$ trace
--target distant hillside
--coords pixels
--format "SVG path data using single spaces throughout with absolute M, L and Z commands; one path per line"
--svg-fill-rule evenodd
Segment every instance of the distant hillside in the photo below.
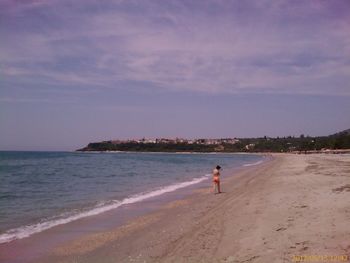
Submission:
M 259 138 L 205 139 L 188 140 L 184 139 L 164 139 L 148 140 L 144 139 L 140 140 L 116 141 L 106 141 L 90 143 L 85 147 L 76 151 L 119 151 L 152 152 L 301 152 L 320 151 L 335 150 L 350 149 L 350 129 L 327 136 L 323 136 L 313 137 L 301 135 L 298 137 L 290 136 L 273 138 L 264 136 Z
M 350 129 L 348 129 L 334 134 L 332 135 L 330 136 L 345 136 L 350 135 Z

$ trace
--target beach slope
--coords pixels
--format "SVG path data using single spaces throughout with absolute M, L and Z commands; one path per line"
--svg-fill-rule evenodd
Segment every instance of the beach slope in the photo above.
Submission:
M 85 236 L 56 248 L 43 262 L 250 262 L 291 262 L 300 260 L 302 256 L 342 256 L 338 261 L 344 262 L 350 253 L 350 155 L 275 155 L 273 160 L 244 169 L 234 176 L 221 180 L 224 193 L 217 195 L 212 194 L 209 189 L 200 189 L 188 198 L 171 202 L 155 212 L 139 217 L 125 225 L 110 231 Z

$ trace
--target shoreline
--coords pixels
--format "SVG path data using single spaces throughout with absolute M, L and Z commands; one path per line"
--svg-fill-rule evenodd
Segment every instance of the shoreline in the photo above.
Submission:
M 53 219 L 34 224 L 18 227 L 19 228 L 10 229 L 1 234 L 0 245 L 8 243 L 14 241 L 23 239 L 42 232 L 48 230 L 57 226 L 68 224 L 75 221 L 93 216 L 97 216 L 104 213 L 117 209 L 122 206 L 129 205 L 141 202 L 153 198 L 161 198 L 162 195 L 167 194 L 180 190 L 184 188 L 193 186 L 207 180 L 209 177 L 206 175 L 204 175 L 199 177 L 195 177 L 191 180 L 178 183 L 171 184 L 164 186 L 148 191 L 138 193 L 130 195 L 120 200 L 111 202 L 110 204 L 105 204 L 101 206 L 93 207 L 88 210 L 84 211 L 80 211 L 79 213 L 70 215 L 65 217 Z M 19 232 L 15 238 L 15 234 L 10 234 L 13 232 Z M 7 235 L 7 241 L 5 237 L 2 237 Z
M 129 237 L 138 239 L 140 235 L 132 232 L 142 229 L 150 233 L 155 231 L 159 233 L 158 224 L 160 220 L 167 225 L 160 233 L 166 233 L 168 227 L 173 228 L 177 224 L 172 220 L 177 220 L 179 213 L 184 214 L 188 213 L 197 218 L 199 207 L 194 206 L 194 210 L 187 205 L 192 204 L 199 204 L 203 197 L 218 198 L 225 199 L 226 189 L 230 185 L 238 183 L 237 188 L 251 181 L 256 177 L 255 172 L 270 166 L 276 161 L 276 157 L 268 157 L 261 163 L 250 166 L 243 166 L 235 168 L 229 170 L 229 174 L 222 179 L 225 185 L 222 186 L 223 194 L 212 194 L 211 189 L 211 182 L 206 181 L 185 189 L 181 189 L 174 194 L 173 198 L 168 198 L 163 195 L 163 200 L 158 199 L 159 202 L 156 207 L 128 220 L 114 228 L 96 233 L 87 233 L 62 244 L 53 249 L 37 262 L 53 262 L 69 262 L 78 258 L 83 257 L 79 262 L 116 262 L 111 258 L 108 259 L 99 254 L 93 256 L 93 258 L 86 258 L 82 255 L 86 255 L 98 248 L 103 249 L 106 245 L 110 250 L 109 243 L 121 237 L 129 238 Z M 106 219 L 112 219 L 117 213 L 104 214 Z M 126 258 L 117 258 L 117 262 L 128 262 L 129 256 Z M 206 203 L 201 203 L 200 209 L 206 210 L 208 207 Z M 149 232 L 147 229 L 151 224 L 155 224 Z M 139 261 L 134 258 L 130 261 L 143 262 L 143 259 Z M 163 260 L 157 260 L 154 262 L 163 262 Z M 143 206 L 139 203 L 134 206 Z M 186 211 L 181 210 L 186 206 Z M 202 215 L 204 211 L 199 212 Z M 185 221 L 189 220 L 188 217 Z M 102 256 L 103 260 L 100 260 Z
M 65 224 L 88 217 L 98 215 L 113 210 L 118 209 L 120 206 L 141 202 L 150 198 L 157 198 L 174 191 L 178 191 L 191 186 L 200 185 L 201 181 L 206 181 L 210 176 L 207 174 L 202 175 L 194 174 L 192 178 L 181 182 L 175 182 L 145 191 L 132 194 L 125 197 L 119 200 L 111 200 L 103 205 L 89 208 L 89 209 L 80 211 L 79 213 L 72 214 L 62 217 L 58 215 L 48 220 L 42 221 L 38 223 L 31 224 L 10 229 L 7 230 L 0 235 L 0 245 L 9 242 L 29 237 L 34 234 L 42 232 L 56 226 Z M 242 166 L 228 168 L 229 171 L 233 171 L 238 170 L 242 167 L 258 165 L 266 160 L 266 155 L 259 155 L 263 156 L 260 161 L 240 165 Z
M 119 227 L 131 220 L 137 217 L 151 212 L 158 209 L 167 203 L 187 197 L 194 194 L 198 189 L 206 188 L 211 184 L 208 176 L 201 176 L 200 178 L 196 177 L 189 181 L 177 183 L 175 189 L 171 189 L 156 195 L 152 195 L 153 191 L 148 192 L 150 196 L 136 202 L 128 202 L 102 212 L 61 223 L 33 233 L 25 237 L 0 244 L 0 262 L 2 257 L 9 262 L 30 262 L 26 260 L 17 259 L 14 251 L 20 250 L 22 255 L 28 255 L 24 258 L 30 258 L 35 259 L 42 256 L 58 244 L 72 240 L 82 235 L 81 233 L 75 234 L 79 232 L 92 234 L 97 231 L 105 231 L 112 228 Z M 241 170 L 249 167 L 242 166 L 225 169 L 226 176 L 231 177 Z M 109 224 L 99 223 L 103 220 L 110 220 L 107 218 L 113 218 L 113 222 Z M 45 249 L 39 247 L 49 239 L 53 239 L 45 247 Z M 161 188 L 171 188 L 175 186 L 172 184 Z M 266 162 L 269 158 L 263 158 L 260 162 Z M 261 163 L 251 163 L 252 166 L 256 165 Z M 57 233 L 59 233 L 60 238 L 56 238 Z M 129 199 L 133 197 L 130 196 L 124 199 Z M 27 245 L 32 242 L 35 245 Z M 79 224 L 83 224 L 82 228 Z M 182 186 L 183 183 L 187 185 Z M 197 180 L 199 182 L 193 182 Z
M 170 198 L 154 206 L 152 211 L 148 211 L 133 218 L 125 220 L 123 224 L 93 231 L 86 229 L 70 240 L 66 240 L 49 248 L 43 244 L 38 248 L 46 252 L 32 262 L 85 262 L 211 262 L 292 262 L 293 257 L 308 255 L 350 256 L 350 231 L 348 224 L 350 217 L 350 183 L 350 155 L 310 155 L 274 154 L 273 159 L 256 166 L 242 167 L 232 176 L 224 177 L 222 182 L 223 194 L 215 195 L 210 192 L 210 183 L 188 189 L 188 193 L 174 199 Z M 114 220 L 115 213 L 105 213 L 104 218 L 92 219 L 90 226 L 96 226 L 98 222 L 108 224 Z M 57 239 L 63 228 L 59 228 L 51 234 Z M 79 221 L 70 225 L 72 230 L 79 225 Z M 0 258 L 6 256 L 0 250 Z
M 205 152 L 187 151 L 183 152 L 179 151 L 160 151 L 156 152 L 148 151 L 81 151 L 77 150 L 73 151 L 69 151 L 69 152 L 74 153 L 91 153 L 95 154 L 104 153 L 130 153 L 151 154 L 234 154 L 243 154 L 262 155 L 291 154 L 309 154 L 307 155 L 314 154 L 350 154 L 350 149 L 328 149 L 326 150 L 310 150 L 306 151 L 306 153 L 303 151 L 278 152 Z
M 179 151 L 160 151 L 156 152 L 148 151 L 81 151 L 75 150 L 77 151 L 72 151 L 72 153 L 132 153 L 151 154 L 236 154 L 241 155 L 239 154 L 246 155 L 244 154 L 255 155 L 266 155 L 273 154 L 273 152 L 205 152 L 187 151 L 183 152 Z
M 295 257 L 306 255 L 350 256 L 350 231 L 348 224 L 350 217 L 349 196 L 350 186 L 349 182 L 350 160 L 349 156 L 341 155 L 291 155 L 277 154 L 272 161 L 244 169 L 223 181 L 223 194 L 213 195 L 208 187 L 200 189 L 184 199 L 170 202 L 159 209 L 130 221 L 121 227 L 92 235 L 87 235 L 58 247 L 39 262 L 105 262 L 250 262 L 292 262 Z

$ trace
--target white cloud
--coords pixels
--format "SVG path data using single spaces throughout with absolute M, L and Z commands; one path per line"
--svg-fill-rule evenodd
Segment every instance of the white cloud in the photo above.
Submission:
M 221 6 L 209 1 L 192 9 L 175 1 L 166 3 L 140 2 L 125 2 L 109 5 L 91 1 L 83 8 L 76 5 L 69 10 L 64 1 L 48 5 L 31 6 L 30 11 L 37 8 L 54 16 L 41 19 L 32 17 L 32 24 L 29 31 L 18 34 L 2 29 L 9 38 L 0 45 L 1 71 L 7 79 L 24 77 L 35 79 L 62 83 L 62 85 L 76 84 L 97 85 L 116 88 L 123 88 L 126 81 L 137 81 L 158 88 L 176 90 L 193 90 L 201 92 L 230 93 L 280 93 L 350 95 L 350 73 L 349 69 L 350 33 L 347 29 L 348 16 L 335 16 L 320 2 L 291 3 L 284 1 L 272 2 L 259 2 L 255 5 L 227 6 L 227 1 L 221 2 Z M 34 16 L 27 9 L 16 11 L 26 16 Z M 35 26 L 45 22 L 51 19 L 47 26 L 43 25 L 41 30 L 36 30 Z M 333 89 L 328 86 L 333 81 L 338 84 Z M 25 25 L 13 25 L 20 28 Z M 69 11 L 65 13 L 58 10 Z

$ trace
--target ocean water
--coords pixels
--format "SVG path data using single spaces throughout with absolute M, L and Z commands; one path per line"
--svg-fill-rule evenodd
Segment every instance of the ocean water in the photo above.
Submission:
M 256 165 L 261 162 L 263 157 L 258 155 L 236 154 L 194 154 L 148 153 L 87 153 L 65 152 L 0 152 L 0 243 L 3 243 L 26 237 L 54 226 L 117 208 L 122 205 L 133 203 L 207 180 L 214 166 L 218 164 L 223 167 L 223 175 L 225 170 L 242 166 Z

